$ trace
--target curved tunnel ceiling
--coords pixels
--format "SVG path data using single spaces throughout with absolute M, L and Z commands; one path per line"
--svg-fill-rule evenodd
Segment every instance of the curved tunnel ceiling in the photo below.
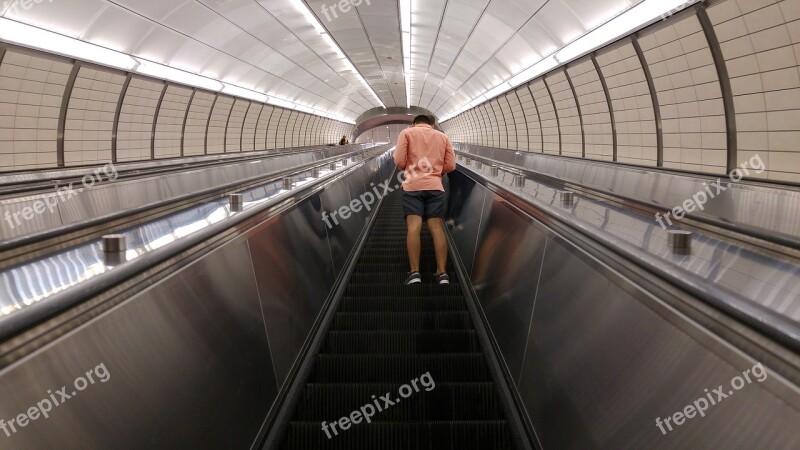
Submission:
M 353 121 L 375 107 L 405 107 L 409 103 L 429 110 L 441 117 L 450 115 L 466 104 L 481 98 L 530 66 L 646 0 L 192 0 L 58 0 L 54 1 L 12 0 L 0 6 L 1 17 L 48 30 L 140 58 L 188 71 Z M 409 29 L 405 36 L 411 51 L 404 51 L 404 29 Z M 404 25 L 400 19 L 402 10 L 409 18 Z M 672 4 L 674 0 L 648 0 Z

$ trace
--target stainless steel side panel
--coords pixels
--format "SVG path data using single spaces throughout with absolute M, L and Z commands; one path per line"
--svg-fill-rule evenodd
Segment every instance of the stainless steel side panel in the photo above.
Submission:
M 529 413 L 546 448 L 665 448 L 798 448 L 800 441 L 797 425 L 800 421 L 800 413 L 758 382 L 747 385 L 733 394 L 730 381 L 755 364 L 732 363 L 724 358 L 720 348 L 708 347 L 647 306 L 641 298 L 646 294 L 632 295 L 587 262 L 588 257 L 550 240 L 536 302 L 520 388 Z M 666 419 L 720 385 L 729 397 L 710 407 L 705 416 L 690 419 L 666 435 L 656 426 L 656 418 Z
M 0 431 L 0 447 L 12 449 L 53 448 L 164 448 L 247 448 L 250 444 L 278 391 L 258 300 L 258 294 L 246 244 L 238 241 L 207 256 L 0 374 L 0 417 L 8 422 L 65 385 L 68 396 L 75 390 L 73 380 L 100 365 L 104 365 L 110 377 L 106 383 L 97 382 L 51 411 L 49 419 L 41 417 L 9 437 Z
M 341 178 L 287 211 L 247 231 L 244 236 L 228 243 L 34 353 L 0 371 L 0 449 L 49 448 L 102 449 L 250 448 L 303 344 L 361 230 L 369 211 L 328 230 L 321 218 L 322 211 L 348 204 L 350 177 L 356 187 L 364 185 L 366 172 L 377 184 L 380 172 L 391 170 L 390 160 L 382 156 L 380 170 L 360 169 Z M 53 261 L 44 260 L 27 272 L 17 274 L 21 277 L 72 279 L 83 275 L 87 267 L 102 266 L 96 243 L 82 248 L 83 253 L 66 253 L 60 261 L 69 273 L 59 273 Z M 130 231 L 130 242 L 147 246 L 178 229 L 206 220 L 206 215 L 221 212 L 220 205 L 215 204 Z M 25 427 L 9 428 L 9 422 L 64 386 L 67 396 L 75 389 L 77 395 Z M 99 381 L 101 373 L 92 375 L 98 380 L 78 393 L 74 381 L 101 366 L 108 372 L 107 382 Z M 277 188 L 273 186 L 253 191 L 247 198 L 257 202 Z M 3 285 L 20 285 L 17 280 L 2 279 Z M 3 431 L 3 424 L 11 431 L 7 437 Z
M 332 264 L 318 198 L 314 198 L 286 215 L 261 225 L 250 233 L 248 241 L 258 284 L 264 316 L 272 350 L 278 384 L 282 385 L 334 283 L 336 274 Z
M 497 197 L 491 197 L 485 206 L 471 274 L 471 279 L 490 325 L 510 371 L 518 384 L 522 365 L 530 321 L 547 241 L 545 233 L 528 222 L 519 211 Z
M 462 257 L 472 252 L 471 240 L 478 240 L 471 271 L 474 287 L 504 361 L 516 383 L 527 413 L 544 448 L 566 449 L 673 448 L 800 448 L 799 390 L 768 369 L 764 383 L 754 380 L 731 395 L 731 381 L 758 363 L 739 350 L 735 349 L 568 243 L 533 220 L 511 210 L 499 196 L 459 173 L 450 176 L 450 207 L 448 219 L 454 222 L 453 238 Z M 655 423 L 680 412 L 721 385 L 728 398 L 708 408 L 704 417 L 697 416 L 663 433 Z M 464 225 L 482 216 L 481 227 Z M 486 195 L 485 206 L 473 199 Z
M 472 272 L 476 241 L 481 224 L 486 194 L 486 190 L 475 183 L 456 182 L 449 183 L 448 190 L 448 214 L 450 231 L 453 239 L 458 247 L 459 253 L 467 271 Z M 462 175 L 454 174 L 448 176 L 449 180 Z
M 698 194 L 709 198 L 702 211 L 696 210 L 692 215 L 741 225 L 752 229 L 768 231 L 795 240 L 800 236 L 800 190 L 793 189 L 732 182 L 727 176 L 721 175 L 721 192 L 713 185 L 719 176 L 709 175 L 705 176 L 661 171 L 648 168 L 614 164 L 606 162 L 574 159 L 528 152 L 461 144 L 456 144 L 457 151 L 502 161 L 555 177 L 564 181 L 581 185 L 670 209 L 681 205 Z M 754 177 L 761 164 L 754 160 L 749 166 L 750 177 Z

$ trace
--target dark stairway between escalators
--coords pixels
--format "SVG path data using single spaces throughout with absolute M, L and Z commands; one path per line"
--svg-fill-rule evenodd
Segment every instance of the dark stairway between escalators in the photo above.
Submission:
M 351 278 L 320 353 L 316 355 L 311 375 L 303 389 L 282 443 L 282 449 L 344 449 L 348 450 L 453 449 L 514 449 L 511 431 L 469 315 L 459 282 L 450 269 L 451 285 L 445 286 L 433 285 L 434 259 L 432 236 L 423 226 L 422 285 L 402 286 L 408 268 L 405 243 L 406 228 L 404 223 L 401 196 L 396 193 L 385 198 Z M 338 424 L 333 426 L 337 433 L 322 428 L 323 421 L 330 424 L 368 404 L 385 406 L 379 398 L 387 393 L 396 404 L 372 415 L 370 424 L 362 419 L 343 430 Z M 429 390 L 418 383 L 419 392 L 413 391 L 408 398 L 401 398 L 399 388 L 428 372 L 436 387 Z

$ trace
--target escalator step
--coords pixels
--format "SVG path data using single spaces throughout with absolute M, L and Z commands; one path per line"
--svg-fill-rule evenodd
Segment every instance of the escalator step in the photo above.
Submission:
M 294 450 L 324 449 L 339 450 L 464 450 L 509 449 L 514 447 L 510 439 L 509 427 L 505 421 L 455 421 L 449 422 L 410 423 L 406 422 L 384 422 L 354 425 L 347 430 L 341 431 L 329 439 L 321 427 L 321 422 L 292 422 L 287 432 L 287 444 L 284 448 Z
M 431 233 L 423 223 L 421 269 L 423 285 L 402 286 L 407 275 L 406 228 L 400 196 L 395 194 L 385 198 L 348 283 L 320 352 L 314 356 L 312 369 L 283 438 L 283 449 L 332 449 L 363 450 L 382 449 L 469 450 L 512 449 L 514 445 L 491 373 L 468 311 L 456 273 L 449 270 L 451 285 L 434 284 L 435 256 Z M 370 423 L 361 422 L 333 435 L 333 422 L 388 394 L 395 405 L 373 416 Z M 400 386 L 411 386 L 406 398 L 400 398 Z M 426 388 L 421 379 L 427 373 L 432 381 Z M 330 439 L 321 426 L 324 420 L 331 434 Z
M 394 285 L 400 289 L 406 288 L 402 284 L 405 280 L 408 274 L 402 271 L 386 272 L 375 272 L 367 270 L 354 273 L 349 282 L 354 285 L 365 284 L 373 285 L 376 284 L 389 284 Z M 421 272 L 423 278 L 423 282 L 433 284 L 434 280 L 433 270 L 428 272 Z M 455 273 L 449 273 L 451 283 L 458 283 Z
M 459 296 L 440 296 L 428 298 L 422 297 L 412 298 L 400 296 L 384 296 L 380 297 L 370 296 L 362 296 L 358 297 L 343 297 L 339 311 L 346 312 L 409 312 L 432 311 L 466 311 L 466 305 L 463 298 Z
M 371 420 L 375 422 L 397 421 L 478 420 L 500 420 L 504 418 L 493 383 L 445 383 L 426 380 L 428 384 L 424 385 L 418 380 L 415 389 L 411 381 L 424 374 L 419 374 L 415 377 L 400 384 L 377 383 L 325 384 L 311 383 L 307 384 L 297 409 L 296 420 L 311 421 L 335 420 L 367 404 L 372 404 L 377 411 Z M 405 399 L 401 395 L 400 386 L 404 386 Z
M 438 331 L 341 331 L 332 330 L 328 333 L 322 353 L 355 354 L 398 354 L 429 353 L 472 353 L 481 351 L 475 332 L 471 330 Z
M 426 284 L 420 284 L 409 286 L 405 286 L 397 283 L 381 284 L 376 283 L 367 285 L 348 285 L 345 292 L 345 296 L 362 297 L 373 297 L 392 296 L 396 295 L 400 296 L 404 296 L 409 299 L 411 298 L 445 296 L 461 296 L 461 287 L 457 284 L 442 285 Z
M 317 356 L 310 381 L 321 383 L 404 383 L 429 371 L 434 381 L 443 383 L 459 381 L 466 382 L 482 382 L 492 381 L 482 353 L 460 353 L 454 354 L 440 353 L 433 355 L 350 355 L 322 354 Z
M 447 330 L 472 329 L 472 325 L 468 312 L 422 312 L 388 313 L 384 312 L 356 313 L 339 312 L 335 316 L 332 329 L 337 330 Z

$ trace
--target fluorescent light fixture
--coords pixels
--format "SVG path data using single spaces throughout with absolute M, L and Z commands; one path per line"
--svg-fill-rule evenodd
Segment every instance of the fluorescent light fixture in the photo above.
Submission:
M 273 97 L 269 97 L 267 102 L 274 105 L 281 107 L 292 109 L 296 108 L 295 107 L 295 104 L 291 102 L 278 98 Z
M 223 87 L 222 92 L 232 95 L 241 97 L 255 101 L 263 103 L 267 101 L 267 95 L 248 89 L 226 83 L 224 83 Z
M 516 87 L 541 75 L 557 67 L 559 64 L 554 55 L 550 55 L 512 78 L 507 83 L 512 87 Z
M 0 40 L 11 43 L 73 58 L 90 61 L 98 64 L 128 71 L 135 67 L 137 62 L 134 58 L 126 54 L 90 43 L 69 37 L 50 31 L 4 18 L 0 18 Z
M 501 94 L 506 91 L 511 89 L 513 87 L 507 82 L 503 82 L 490 90 L 484 94 L 483 94 L 486 99 L 491 99 Z
M 313 12 L 307 5 L 304 0 L 289 0 L 293 7 L 305 17 L 306 21 L 310 23 L 315 30 L 321 35 L 323 39 L 347 67 L 357 78 L 368 90 L 379 105 L 384 108 L 386 107 L 376 93 L 355 67 L 339 46 L 327 32 L 327 31 Z
M 565 63 L 597 49 L 626 35 L 643 26 L 650 24 L 655 20 L 670 15 L 674 12 L 695 3 L 700 0 L 646 0 L 631 8 L 569 44 L 556 54 L 556 59 L 561 63 Z
M 411 11 L 412 11 L 411 0 L 399 0 L 399 8 L 402 42 L 403 62 L 407 108 L 411 108 L 411 79 L 410 77 L 411 71 Z
M 223 84 L 216 80 L 161 64 L 137 58 L 140 64 L 135 69 L 136 72 L 146 75 L 179 83 L 201 88 L 217 92 L 223 89 Z

